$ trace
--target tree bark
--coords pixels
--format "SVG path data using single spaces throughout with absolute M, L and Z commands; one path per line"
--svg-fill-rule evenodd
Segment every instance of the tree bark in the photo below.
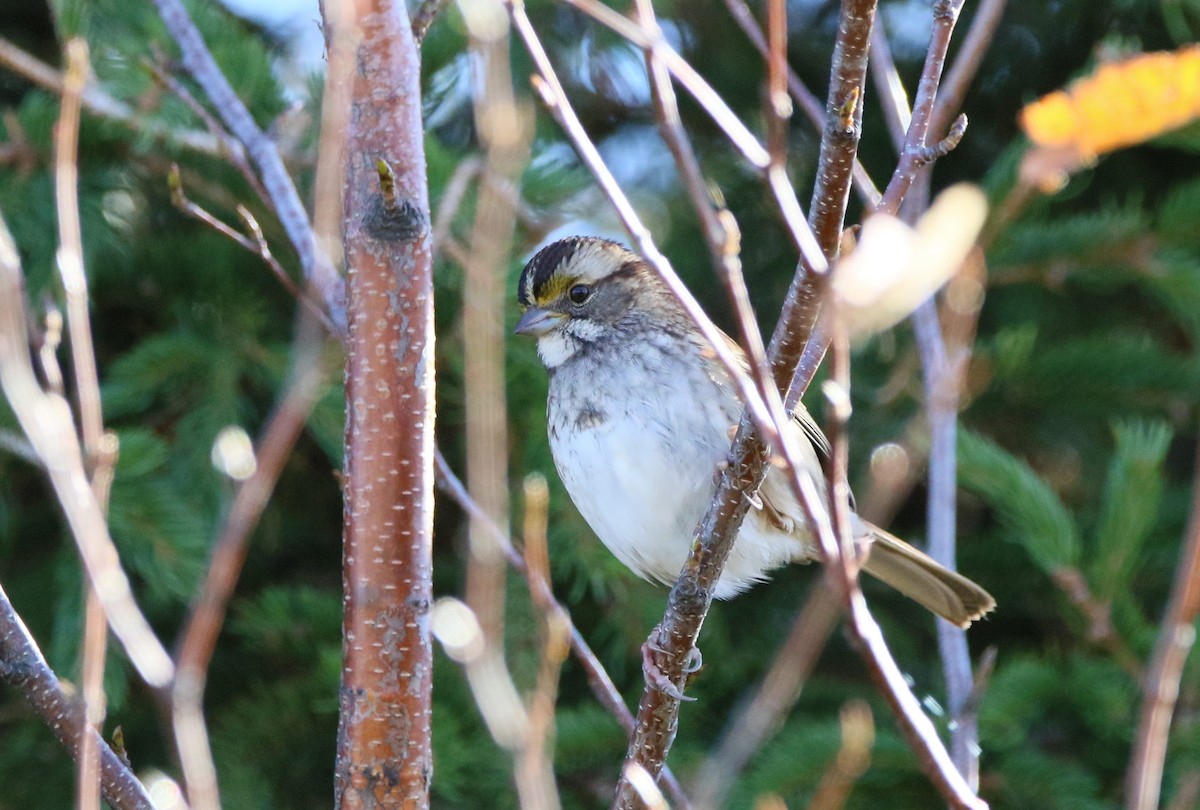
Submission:
M 427 808 L 432 770 L 430 743 L 432 652 L 430 633 L 433 484 L 434 346 L 428 196 L 420 102 L 419 56 L 404 3 L 387 0 L 355 0 L 351 5 L 355 63 L 345 71 L 350 107 L 345 166 L 343 236 L 347 270 L 348 333 L 346 379 L 344 610 L 344 653 L 335 791 L 338 808 Z

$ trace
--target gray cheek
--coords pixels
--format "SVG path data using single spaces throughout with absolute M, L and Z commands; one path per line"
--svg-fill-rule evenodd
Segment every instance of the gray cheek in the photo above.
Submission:
M 618 322 L 629 310 L 633 302 L 634 291 L 619 283 L 611 284 L 601 286 L 580 313 L 585 317 L 601 324 L 612 324 Z

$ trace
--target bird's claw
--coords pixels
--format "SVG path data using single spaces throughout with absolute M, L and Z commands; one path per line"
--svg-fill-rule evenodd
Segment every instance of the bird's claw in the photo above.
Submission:
M 643 670 L 647 685 L 681 702 L 697 700 L 695 698 L 686 696 L 662 671 L 654 659 L 655 652 L 665 654 L 666 650 L 658 643 L 659 629 L 656 627 L 642 647 Z M 702 664 L 702 657 L 699 650 L 694 647 L 686 654 L 682 669 L 685 675 L 689 675 L 699 670 Z

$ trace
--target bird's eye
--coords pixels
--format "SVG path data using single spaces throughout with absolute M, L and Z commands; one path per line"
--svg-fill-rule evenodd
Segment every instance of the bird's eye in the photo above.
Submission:
M 584 284 L 578 284 L 571 287 L 568 292 L 568 298 L 573 305 L 581 305 L 589 299 L 592 293 L 592 288 Z

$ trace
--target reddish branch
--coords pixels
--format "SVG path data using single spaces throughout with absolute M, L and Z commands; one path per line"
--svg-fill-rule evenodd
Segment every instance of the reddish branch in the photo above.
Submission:
M 348 275 L 345 468 L 344 659 L 335 785 L 339 808 L 428 807 L 432 765 L 430 744 L 432 656 L 430 633 L 434 391 L 431 253 L 418 54 L 405 4 L 388 0 L 357 0 L 353 5 L 358 46 L 354 69 L 346 78 L 352 107 L 346 152 L 343 235 Z
M 826 105 L 826 118 L 809 218 L 813 230 L 827 257 L 833 260 L 838 254 L 854 163 L 861 134 L 863 101 L 868 53 L 876 6 L 875 0 L 844 0 L 833 57 L 830 88 Z M 771 342 L 771 351 L 777 383 L 783 391 L 789 386 L 800 355 L 813 333 L 819 308 L 827 285 L 828 274 L 815 273 L 811 266 L 802 263 L 791 285 Z
M 981 0 L 955 58 L 940 84 L 931 122 L 930 129 L 934 137 L 941 137 L 946 131 L 962 106 L 968 89 L 971 85 L 992 42 L 1007 4 L 1007 0 Z

